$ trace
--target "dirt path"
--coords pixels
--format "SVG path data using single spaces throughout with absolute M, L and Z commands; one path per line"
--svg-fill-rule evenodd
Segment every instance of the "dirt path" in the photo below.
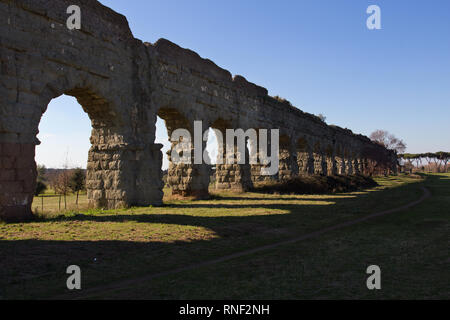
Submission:
M 79 293 L 70 293 L 54 297 L 54 299 L 86 299 L 94 296 L 98 296 L 98 294 L 129 287 L 146 281 L 160 277 L 194 269 L 219 263 L 271 249 L 281 246 L 298 242 L 304 240 L 314 238 L 329 232 L 353 225 L 378 217 L 405 210 L 419 204 L 428 198 L 431 194 L 427 188 L 422 187 L 423 195 L 417 200 L 409 203 L 397 208 L 375 213 L 356 219 L 318 230 L 295 238 L 243 251 L 200 263 L 193 264 L 188 266 L 174 269 L 137 278 L 121 281 L 84 290 Z

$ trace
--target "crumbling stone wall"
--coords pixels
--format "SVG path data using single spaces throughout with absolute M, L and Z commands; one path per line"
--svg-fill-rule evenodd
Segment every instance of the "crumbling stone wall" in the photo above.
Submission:
M 251 83 L 241 76 L 235 76 L 192 51 L 182 48 L 162 38 L 154 44 L 144 43 L 133 37 L 126 18 L 94 0 L 0 0 L 0 219 L 21 220 L 32 218 L 31 205 L 36 181 L 35 146 L 40 143 L 37 138 L 39 122 L 50 101 L 63 94 L 75 96 L 92 121 L 91 147 L 88 158 L 87 173 L 88 198 L 92 206 L 110 208 L 134 205 L 157 205 L 162 203 L 161 144 L 154 144 L 156 115 L 165 119 L 169 134 L 179 126 L 192 131 L 194 121 L 203 120 L 204 131 L 210 127 L 220 129 L 255 128 L 280 129 L 282 143 L 279 179 L 285 179 L 298 174 L 324 174 L 360 172 L 364 174 L 388 173 L 396 168 L 395 155 L 361 135 L 355 135 L 349 130 L 327 125 L 315 116 L 303 112 L 287 103 L 269 96 L 266 89 Z M 211 166 L 205 164 L 171 164 L 169 168 L 169 181 L 175 194 L 182 196 L 207 197 Z M 259 165 L 224 165 L 217 167 L 216 187 L 245 191 L 249 189 L 253 182 L 267 179 L 259 175 Z M 66 27 L 67 7 L 75 4 L 81 8 L 82 20 L 81 30 L 70 30 Z
M 75 96 L 92 121 L 92 134 L 87 169 L 87 181 L 88 197 L 92 205 L 111 208 L 134 204 L 141 205 L 161 203 L 162 191 L 160 164 L 162 160 L 159 145 L 154 145 L 155 121 L 150 111 L 149 64 L 147 52 L 141 42 L 133 38 L 125 18 L 95 1 L 45 1 L 41 0 L 15 1 L 1 0 L 0 5 L 0 215 L 3 219 L 26 219 L 32 216 L 31 205 L 36 181 L 35 146 L 40 143 L 37 138 L 39 121 L 51 100 L 63 94 Z M 77 3 L 82 9 L 82 30 L 71 30 L 66 27 L 67 6 Z

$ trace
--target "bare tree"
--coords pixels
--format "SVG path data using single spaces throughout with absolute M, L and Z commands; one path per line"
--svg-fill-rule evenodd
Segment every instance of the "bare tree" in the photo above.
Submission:
M 370 139 L 379 144 L 387 148 L 388 149 L 396 151 L 399 154 L 403 153 L 406 149 L 406 143 L 402 140 L 389 133 L 388 131 L 382 130 L 376 130 L 370 135 Z
M 66 169 L 63 169 L 57 176 L 54 182 L 54 184 L 55 192 L 59 194 L 60 196 L 60 202 L 61 200 L 61 194 L 64 198 L 65 209 L 67 209 L 67 203 L 66 198 L 67 194 L 71 191 L 70 185 L 70 181 L 71 175 L 70 170 Z
M 71 176 L 72 174 L 70 169 L 69 171 L 69 162 L 67 152 L 65 161 L 64 161 L 62 170 L 60 172 L 53 181 L 55 192 L 59 194 L 59 210 L 61 206 L 60 204 L 61 202 L 61 195 L 65 196 L 64 197 L 64 205 L 66 210 L 67 208 L 67 201 L 66 197 L 67 195 L 71 190 L 70 186 L 71 184 Z
M 436 153 L 436 157 L 438 161 L 439 159 L 439 164 L 438 169 L 440 173 L 442 171 L 440 170 L 442 165 L 444 166 L 444 168 L 442 172 L 447 172 L 447 164 L 449 161 L 450 153 L 442 151 L 440 151 Z
M 37 181 L 40 181 L 44 183 L 48 181 L 47 180 L 46 174 L 47 168 L 46 169 L 45 165 L 39 165 L 38 163 L 37 168 Z

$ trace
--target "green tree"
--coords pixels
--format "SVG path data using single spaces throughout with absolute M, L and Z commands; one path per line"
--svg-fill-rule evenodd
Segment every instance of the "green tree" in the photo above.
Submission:
M 38 196 L 44 193 L 47 188 L 47 186 L 43 181 L 39 180 L 38 180 L 36 184 L 35 194 L 33 195 Z M 44 198 L 45 197 L 41 196 L 41 208 L 43 212 L 44 204 Z
M 76 168 L 78 169 L 73 170 L 71 177 L 70 176 L 69 186 L 72 191 L 72 192 L 76 193 L 77 197 L 76 198 L 76 203 L 78 206 L 79 192 L 85 189 L 85 182 L 86 178 L 84 170 L 80 168 Z
M 46 182 L 47 180 L 46 174 L 47 170 L 45 166 L 46 165 L 37 165 L 37 180 L 39 181 Z
M 43 182 L 41 181 L 37 181 L 35 192 L 35 196 L 39 196 L 41 194 L 47 189 L 47 185 Z
M 449 162 L 450 154 L 450 153 L 441 151 L 440 151 L 436 153 L 436 157 L 444 166 L 444 171 L 442 172 L 447 172 L 447 163 Z M 441 164 L 440 166 L 439 164 L 439 170 L 440 168 Z

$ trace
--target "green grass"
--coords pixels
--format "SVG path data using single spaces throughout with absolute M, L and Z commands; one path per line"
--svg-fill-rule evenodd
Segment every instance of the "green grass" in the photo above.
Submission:
M 76 194 L 70 194 L 66 195 L 66 199 L 64 199 L 64 196 L 56 194 L 53 189 L 47 189 L 44 194 L 38 196 L 33 199 L 32 208 L 33 212 L 38 215 L 42 215 L 47 216 L 58 214 L 62 212 L 71 212 L 81 210 L 87 210 L 89 206 L 87 197 L 86 192 L 80 192 L 78 201 L 78 205 L 76 202 Z
M 87 289 L 117 281 L 135 278 L 190 265 L 260 246 L 291 238 L 376 212 L 397 207 L 417 199 L 422 195 L 421 187 L 426 186 L 432 193 L 432 197 L 416 207 L 325 234 L 319 237 L 206 267 L 195 268 L 189 271 L 168 275 L 118 290 L 98 293 L 93 297 L 102 298 L 244 299 L 377 298 L 448 298 L 449 268 L 448 243 L 450 174 L 428 175 L 426 181 L 405 176 L 388 177 L 377 179 L 380 186 L 366 191 L 328 195 L 272 195 L 252 193 L 236 194 L 226 193 L 216 194 L 212 200 L 198 201 L 168 200 L 165 206 L 104 211 L 94 210 L 43 215 L 33 223 L 0 224 L 0 297 L 5 298 L 49 298 L 70 292 L 65 287 L 66 278 L 65 269 L 69 264 L 78 264 L 82 270 L 82 288 Z M 369 291 L 365 285 L 366 277 L 365 270 L 369 264 L 378 264 L 382 270 L 382 291 Z

